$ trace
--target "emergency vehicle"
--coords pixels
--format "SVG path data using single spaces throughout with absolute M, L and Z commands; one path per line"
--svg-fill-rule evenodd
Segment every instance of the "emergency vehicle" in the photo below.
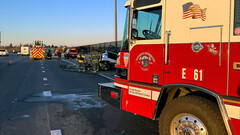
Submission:
M 109 103 L 123 110 L 155 120 L 159 120 L 159 134 L 164 135 L 240 135 L 240 52 L 240 0 L 146 0 L 132 0 L 126 2 L 127 14 L 123 38 L 123 42 L 119 56 L 118 62 L 115 66 L 117 69 L 114 83 L 107 83 L 99 84 L 99 96 Z
M 30 51 L 30 58 L 31 60 L 36 59 L 42 59 L 43 61 L 44 57 L 45 51 L 43 48 L 43 41 L 39 40 L 34 40 L 33 42 L 33 46 Z
M 30 47 L 26 46 L 22 46 L 21 49 L 21 55 L 29 55 L 30 53 Z

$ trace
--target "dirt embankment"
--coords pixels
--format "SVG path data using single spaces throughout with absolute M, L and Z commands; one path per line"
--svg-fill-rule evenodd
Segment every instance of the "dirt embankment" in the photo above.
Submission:
M 6 46 L 8 47 L 2 46 L 1 45 L 0 49 L 7 49 L 7 51 L 11 53 L 13 52 L 17 53 L 15 52 L 20 52 L 21 51 L 21 47 L 19 46 L 10 47 Z

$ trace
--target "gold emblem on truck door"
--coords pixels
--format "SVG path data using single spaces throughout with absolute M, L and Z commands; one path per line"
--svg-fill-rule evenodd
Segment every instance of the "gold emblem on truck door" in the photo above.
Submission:
M 233 69 L 238 70 L 240 70 L 240 62 L 234 62 L 233 65 Z

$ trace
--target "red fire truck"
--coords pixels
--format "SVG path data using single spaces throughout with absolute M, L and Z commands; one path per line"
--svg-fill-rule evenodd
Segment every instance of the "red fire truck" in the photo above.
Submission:
M 118 62 L 115 66 L 117 69 L 114 83 L 109 83 L 99 84 L 99 96 L 111 104 L 118 107 L 123 110 L 155 120 L 159 120 L 159 133 L 162 135 L 221 135 L 225 134 L 232 135 L 240 135 L 240 78 L 240 38 L 240 0 L 180 0 L 132 0 L 126 2 L 127 13 L 122 46 Z
M 43 48 L 43 41 L 39 40 L 34 40 L 33 42 L 33 46 L 30 51 L 30 60 L 38 59 L 42 59 L 43 61 L 44 57 L 45 51 Z

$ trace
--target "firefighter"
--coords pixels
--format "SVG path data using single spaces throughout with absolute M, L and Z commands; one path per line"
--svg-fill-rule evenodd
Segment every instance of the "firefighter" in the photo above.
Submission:
M 59 60 L 61 60 L 61 50 L 58 50 L 57 55 Z
M 53 49 L 49 48 L 47 54 L 48 59 L 50 59 L 51 61 L 52 57 L 52 50 Z
M 89 58 L 93 65 L 93 73 L 94 73 L 98 72 L 99 68 L 99 64 L 100 54 L 96 51 L 94 47 L 92 47 L 91 50 L 89 57 Z
M 82 51 L 77 55 L 77 59 L 76 59 L 78 62 L 79 68 L 78 72 L 79 71 L 80 73 L 82 68 L 82 72 L 85 72 L 85 67 L 86 59 L 85 55 L 83 51 Z

